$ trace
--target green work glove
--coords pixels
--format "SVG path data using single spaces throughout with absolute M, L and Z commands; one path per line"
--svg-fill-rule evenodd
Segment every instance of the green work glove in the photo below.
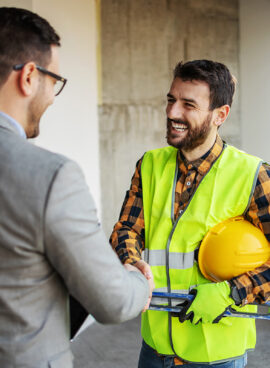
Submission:
M 180 322 L 185 322 L 183 321 L 190 320 L 194 325 L 200 322 L 205 323 L 215 323 L 219 322 L 223 314 L 228 307 L 235 304 L 234 300 L 230 297 L 231 289 L 229 285 L 225 280 L 224 282 L 202 284 L 191 290 L 190 294 L 195 295 L 194 300 L 181 310 L 179 317 Z

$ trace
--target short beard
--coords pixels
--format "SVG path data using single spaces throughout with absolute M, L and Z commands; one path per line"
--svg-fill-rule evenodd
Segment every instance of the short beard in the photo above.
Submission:
M 38 107 L 35 100 L 34 100 L 31 105 L 31 109 L 28 112 L 28 123 L 26 131 L 27 137 L 28 138 L 35 138 L 39 135 L 39 131 L 40 115 L 38 112 L 39 105 Z
M 28 115 L 28 122 L 27 126 L 26 131 L 27 138 L 34 138 L 38 136 L 39 134 L 39 128 L 41 116 L 43 115 L 44 111 L 43 101 L 44 85 L 44 78 L 40 79 L 40 84 L 38 90 L 36 94 L 33 98 L 30 105 L 29 104 Z
M 188 129 L 188 133 L 186 137 L 182 140 L 174 144 L 171 138 L 175 138 L 175 136 L 170 137 L 170 133 L 171 121 L 174 121 L 168 118 L 167 119 L 167 143 L 172 146 L 178 149 L 181 149 L 185 151 L 191 151 L 197 147 L 204 143 L 209 134 L 211 127 L 212 112 L 210 112 L 200 127 L 191 128 L 189 122 L 185 121 L 175 120 L 175 121 L 186 125 Z

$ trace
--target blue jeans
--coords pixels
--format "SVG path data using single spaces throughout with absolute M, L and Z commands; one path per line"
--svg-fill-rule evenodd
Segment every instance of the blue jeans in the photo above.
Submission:
M 191 363 L 184 364 L 179 366 L 175 366 L 174 362 L 174 358 L 169 356 L 162 357 L 158 356 L 156 352 L 149 346 L 143 341 L 139 361 L 138 368 L 173 368 L 175 367 L 204 368 L 208 367 L 211 368 L 244 368 L 247 363 L 247 358 L 246 354 L 242 357 L 235 360 L 222 363 L 211 364 Z

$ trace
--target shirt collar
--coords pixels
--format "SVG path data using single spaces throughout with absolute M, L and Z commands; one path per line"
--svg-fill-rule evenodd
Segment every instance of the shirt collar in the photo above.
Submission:
M 6 120 L 16 128 L 20 135 L 21 136 L 25 138 L 26 140 L 26 134 L 23 128 L 17 121 L 7 114 L 1 111 L 0 112 L 0 116 L 4 117 Z
M 220 155 L 223 149 L 224 145 L 223 141 L 222 140 L 218 134 L 217 135 L 216 140 L 212 148 L 201 157 L 194 161 L 190 162 L 183 155 L 179 149 L 179 166 L 181 171 L 186 172 L 193 169 L 197 170 L 201 175 L 205 175 L 208 172 L 212 165 Z

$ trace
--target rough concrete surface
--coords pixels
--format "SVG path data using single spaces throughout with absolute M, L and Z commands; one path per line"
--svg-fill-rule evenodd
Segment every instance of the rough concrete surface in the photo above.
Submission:
M 72 348 L 75 358 L 74 368 L 136 368 L 141 344 L 140 329 L 140 320 L 138 318 L 120 325 L 113 325 L 105 326 L 95 323 L 82 332 L 72 344 Z M 247 368 L 265 368 L 269 366 L 269 351 L 270 329 L 270 321 L 257 321 L 258 340 L 256 350 L 248 354 L 248 363 Z
M 234 75 L 238 76 L 239 37 L 238 0 L 101 0 L 102 100 L 99 109 L 101 182 L 102 192 L 102 222 L 107 236 L 111 233 L 113 225 L 117 220 L 125 193 L 129 186 L 136 162 L 146 150 L 162 147 L 166 145 L 165 133 L 166 121 L 165 115 L 166 95 L 170 86 L 173 70 L 177 62 L 201 58 L 209 58 L 225 63 Z M 220 133 L 226 141 L 240 147 L 240 120 L 239 97 L 237 93 L 229 119 Z

